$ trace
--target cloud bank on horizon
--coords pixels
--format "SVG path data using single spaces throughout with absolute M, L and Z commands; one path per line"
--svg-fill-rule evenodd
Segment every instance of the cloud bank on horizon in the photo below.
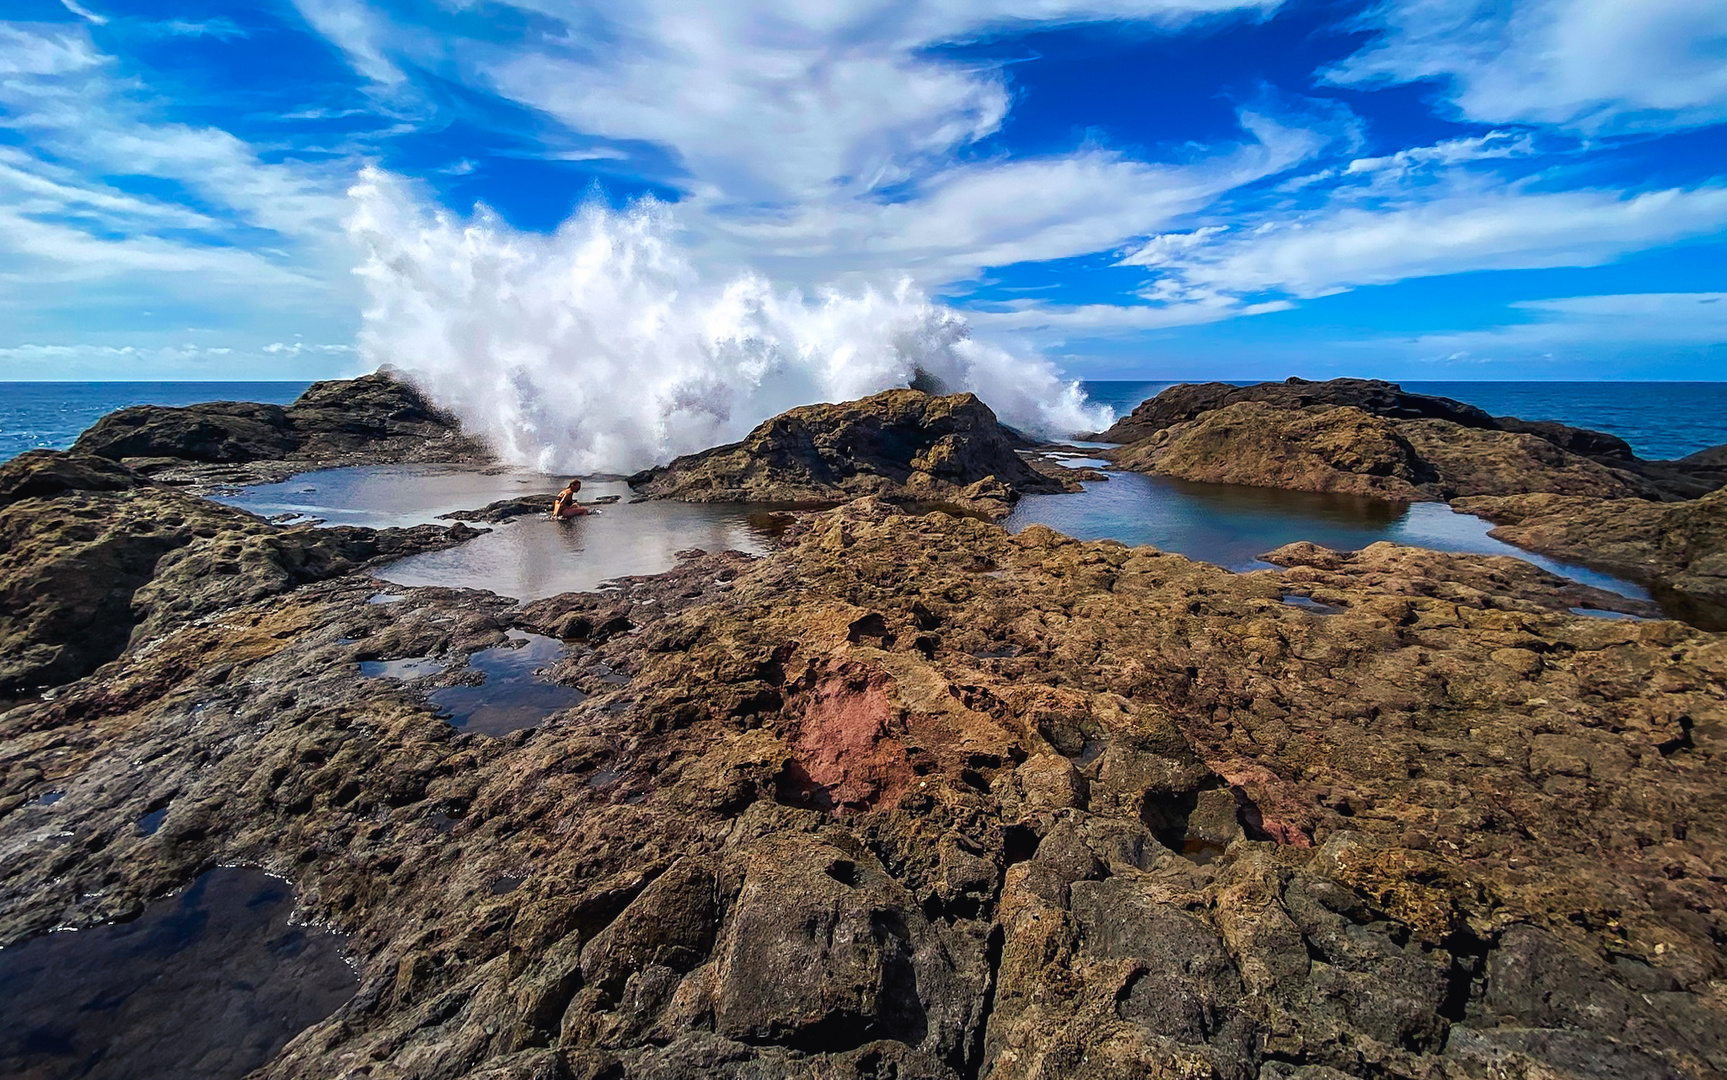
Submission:
M 650 219 L 676 270 L 627 280 L 661 287 L 669 337 L 637 336 L 595 369 L 619 370 L 630 347 L 660 349 L 658 393 L 680 395 L 678 366 L 745 337 L 774 344 L 725 370 L 728 392 L 766 407 L 749 373 L 761 367 L 823 394 L 848 383 L 819 375 L 856 344 L 831 327 L 873 320 L 869 384 L 926 361 L 1010 395 L 1057 395 L 1054 367 L 1071 377 L 1263 377 L 1371 374 L 1402 378 L 1727 378 L 1727 170 L 1727 7 L 1714 0 L 978 0 L 603 4 L 566 0 L 415 3 L 385 0 L 188 1 L 169 20 L 148 0 L 14 0 L 0 37 L 0 378 L 318 378 L 386 358 L 460 379 L 491 348 L 552 376 L 547 347 L 606 349 L 555 312 L 587 249 L 628 259 L 631 215 Z M 476 345 L 488 317 L 517 323 Z M 411 231 L 382 240 L 379 220 Z M 527 424 L 524 404 L 497 423 Z

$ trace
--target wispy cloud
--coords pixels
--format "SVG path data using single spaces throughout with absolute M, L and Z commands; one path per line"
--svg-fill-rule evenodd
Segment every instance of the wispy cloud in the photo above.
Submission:
M 1567 126 L 1594 133 L 1661 130 L 1727 121 L 1727 6 L 1716 0 L 1470 0 L 1387 0 L 1363 21 L 1382 33 L 1377 42 L 1328 72 L 1334 82 L 1356 85 L 1441 79 L 1454 109 L 1467 118 L 1486 123 L 1523 122 Z
M 1614 190 L 1543 192 L 1502 187 L 1453 193 L 1376 208 L 1334 203 L 1321 210 L 1263 220 L 1252 227 L 1160 238 L 1129 253 L 1122 262 L 1159 270 L 1172 293 L 1221 291 L 1241 297 L 1273 292 L 1300 298 L 1318 297 L 1361 286 L 1468 271 L 1597 266 L 1634 251 L 1719 232 L 1727 226 L 1727 187 L 1713 185 L 1633 194 Z

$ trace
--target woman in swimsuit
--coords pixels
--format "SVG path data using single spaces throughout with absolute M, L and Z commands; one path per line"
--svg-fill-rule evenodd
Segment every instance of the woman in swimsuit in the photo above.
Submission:
M 566 487 L 555 495 L 551 513 L 554 518 L 563 519 L 585 515 L 590 512 L 576 501 L 576 496 L 581 487 L 580 479 L 571 479 Z

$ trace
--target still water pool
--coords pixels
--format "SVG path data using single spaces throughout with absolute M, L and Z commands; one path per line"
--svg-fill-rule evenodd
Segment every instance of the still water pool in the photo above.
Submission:
M 41 1080 L 164 1077 L 192 1080 L 236 1080 L 271 1060 L 296 1033 L 334 1013 L 357 989 L 357 976 L 341 957 L 340 939 L 327 931 L 292 924 L 293 896 L 288 884 L 249 868 L 219 868 L 206 873 L 180 895 L 152 904 L 134 921 L 73 932 L 55 932 L 0 952 L 0 1075 L 33 1077 Z
M 1380 540 L 1444 551 L 1515 556 L 1582 583 L 1643 600 L 1649 593 L 1635 585 L 1582 567 L 1555 561 L 1490 538 L 1488 522 L 1437 503 L 1401 503 L 1351 496 L 1228 485 L 1203 484 L 1126 472 L 1112 472 L 1108 481 L 1086 482 L 1083 494 L 1032 495 L 1022 499 L 1005 525 L 1013 532 L 1038 523 L 1083 540 L 1114 539 L 1132 545 L 1149 545 L 1238 571 L 1268 567 L 1259 556 L 1291 542 L 1309 541 L 1338 550 L 1356 550 Z

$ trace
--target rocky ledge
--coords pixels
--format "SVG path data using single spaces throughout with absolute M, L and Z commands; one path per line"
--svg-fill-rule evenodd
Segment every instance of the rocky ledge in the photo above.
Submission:
M 467 525 L 376 531 L 362 528 L 278 528 L 247 512 L 216 504 L 155 481 L 103 457 L 41 450 L 28 452 L 0 466 L 0 699 L 81 677 L 132 647 L 233 604 L 280 594 L 306 582 L 344 575 L 364 565 L 459 542 L 475 534 Z
M 457 419 L 430 403 L 417 389 L 385 370 L 359 378 L 315 383 L 287 407 L 247 402 L 212 402 L 180 408 L 149 405 L 129 407 L 107 415 L 78 438 L 72 452 L 117 461 L 160 479 L 197 485 L 271 482 L 313 468 L 410 462 L 488 462 L 492 453 L 479 441 L 463 434 Z
M 1727 504 L 1716 492 L 1727 482 L 1727 447 L 1712 448 L 1676 461 L 1644 461 L 1617 437 L 1551 422 L 1499 418 L 1450 399 L 1410 393 L 1378 380 L 1339 379 L 1319 384 L 1300 380 L 1240 387 L 1220 383 L 1173 387 L 1143 404 L 1103 435 L 1136 440 L 1105 453 L 1120 467 L 1196 481 L 1343 493 L 1399 500 L 1450 500 L 1455 508 L 1496 522 L 1495 538 L 1626 578 L 1654 589 L 1668 610 L 1708 629 L 1727 626 Z
M 1654 583 L 1667 607 L 1699 626 L 1727 631 L 1727 489 L 1688 502 L 1658 503 L 1636 500 L 1601 500 L 1542 494 L 1461 499 L 1452 505 L 1497 524 L 1491 535 L 1517 545 L 1581 563 L 1637 581 Z
M 1378 545 L 1354 556 L 1285 548 L 1286 571 L 1233 574 L 1182 557 L 939 514 L 909 516 L 872 498 L 804 519 L 768 557 L 690 554 L 672 573 L 518 608 L 491 594 L 420 588 L 381 606 L 364 574 L 312 582 L 260 602 L 228 589 L 218 617 L 168 623 L 98 674 L 0 716 L 0 940 L 127 915 L 214 864 L 252 863 L 293 880 L 309 917 L 347 931 L 362 984 L 351 1002 L 295 1039 L 258 1077 L 486 1078 L 992 1078 L 1708 1078 L 1727 1072 L 1727 773 L 1727 639 L 1669 622 L 1609 622 L 1565 613 L 1574 598 L 1531 567 Z M 532 729 L 492 739 L 451 729 L 425 697 L 513 628 L 563 637 L 566 654 L 544 673 L 589 695 Z M 429 656 L 446 670 L 410 682 L 357 678 L 359 661 Z M 269 559 L 245 546 L 225 555 L 244 568 Z M 1332 615 L 1284 602 L 1295 592 Z
M 1404 500 L 1539 492 L 1607 498 L 1683 499 L 1696 497 L 1727 484 L 1719 447 L 1678 461 L 1644 461 L 1615 436 L 1552 422 L 1492 417 L 1480 409 L 1445 398 L 1408 392 L 1380 380 L 1342 379 L 1318 382 L 1294 379 L 1242 387 L 1220 383 L 1176 386 L 1143 403 L 1098 438 L 1127 444 L 1111 454 L 1122 467 L 1198 481 L 1348 493 Z
M 1039 472 L 1018 456 L 1019 441 L 1001 426 L 991 410 L 972 393 L 937 396 L 910 389 L 886 391 L 854 402 L 798 407 L 760 424 L 743 441 L 683 457 L 628 478 L 631 486 L 643 496 L 702 502 L 757 502 L 790 506 L 828 505 L 863 496 L 880 496 L 897 502 L 950 503 L 994 517 L 1005 516 L 1012 503 L 1025 493 L 1079 490 L 1076 480 Z

